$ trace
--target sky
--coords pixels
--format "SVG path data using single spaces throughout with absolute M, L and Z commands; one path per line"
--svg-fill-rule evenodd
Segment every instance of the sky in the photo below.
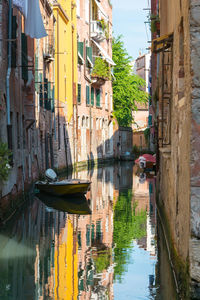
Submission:
M 148 41 L 150 40 L 150 33 L 148 28 L 148 24 L 146 24 L 147 32 L 146 31 L 144 22 L 147 21 L 147 16 L 149 11 L 143 9 L 149 7 L 150 0 L 111 0 L 113 7 L 113 30 L 114 36 L 123 35 L 123 39 L 124 43 L 129 55 L 135 59 L 139 56 L 139 52 L 148 53 L 146 49 L 149 45 Z

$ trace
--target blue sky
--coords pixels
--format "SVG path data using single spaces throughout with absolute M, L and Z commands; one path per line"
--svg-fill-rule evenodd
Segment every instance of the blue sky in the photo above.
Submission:
M 146 17 L 148 15 L 148 11 L 144 11 L 143 8 L 149 7 L 150 0 L 111 0 L 113 7 L 113 28 L 114 36 L 122 34 L 125 46 L 130 56 L 132 56 L 135 60 L 139 55 L 139 51 L 146 54 L 147 50 L 146 49 L 149 45 L 146 40 L 150 40 L 150 34 L 148 30 L 148 38 L 147 37 L 144 21 L 148 21 Z M 146 28 L 148 29 L 148 23 Z

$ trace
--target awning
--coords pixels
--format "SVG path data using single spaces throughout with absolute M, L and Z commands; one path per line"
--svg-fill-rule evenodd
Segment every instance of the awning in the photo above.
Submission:
M 114 62 L 104 49 L 96 42 L 92 39 L 93 43 L 97 46 L 101 53 L 101 54 L 103 57 L 110 65 L 115 66 L 116 64 Z
M 105 12 L 98 0 L 95 0 L 95 2 L 101 12 L 107 20 L 108 22 L 108 18 L 109 19 L 107 14 Z
M 173 39 L 173 33 L 169 33 L 171 34 L 164 35 L 158 38 L 153 40 L 152 42 L 152 46 L 151 48 L 152 52 L 157 53 L 163 51 L 163 50 L 168 48 L 172 45 Z

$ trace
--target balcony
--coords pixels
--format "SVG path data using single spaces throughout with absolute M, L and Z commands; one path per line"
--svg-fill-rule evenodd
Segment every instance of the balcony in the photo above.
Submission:
M 106 37 L 105 32 L 105 28 L 103 28 L 102 23 L 99 21 L 91 21 L 90 26 L 91 26 L 90 30 L 91 28 L 91 37 L 98 42 L 99 42 L 105 39 Z
M 105 60 L 100 57 L 96 57 L 95 60 L 94 66 L 92 71 L 91 78 L 93 81 L 93 86 L 100 86 L 104 84 L 105 82 L 106 81 L 111 80 L 111 74 L 110 67 L 106 60 Z
M 53 34 L 49 34 L 45 39 L 45 44 L 43 48 L 43 54 L 44 60 L 48 63 L 49 63 L 54 60 L 55 51 L 54 44 L 54 38 Z

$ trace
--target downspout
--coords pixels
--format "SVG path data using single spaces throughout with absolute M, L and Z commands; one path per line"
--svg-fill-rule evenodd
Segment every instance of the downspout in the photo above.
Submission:
M 8 31 L 8 66 L 6 80 L 6 94 L 7 112 L 7 124 L 8 128 L 11 124 L 10 119 L 10 83 L 11 65 L 11 47 L 12 29 L 12 0 L 9 0 L 9 17 L 8 22 L 9 20 Z
M 92 154 L 91 156 L 92 150 L 92 112 L 91 108 L 92 110 L 91 103 L 91 89 L 92 81 L 90 84 L 90 110 L 89 109 L 90 117 L 90 152 L 89 156 L 90 154 L 90 160 L 92 156 Z M 92 15 L 91 13 L 92 7 L 91 0 L 89 2 L 89 42 L 91 47 L 91 19 Z

